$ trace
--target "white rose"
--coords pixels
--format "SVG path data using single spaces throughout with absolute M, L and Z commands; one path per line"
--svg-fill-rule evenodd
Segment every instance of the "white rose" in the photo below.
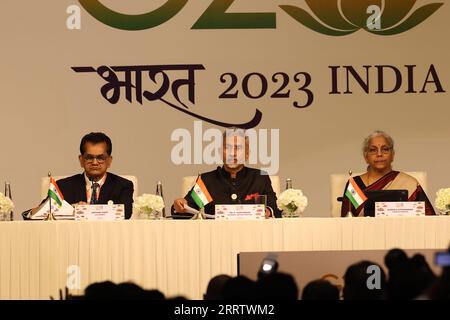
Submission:
M 307 197 L 303 195 L 302 191 L 297 189 L 288 189 L 281 193 L 277 201 L 277 207 L 285 212 L 288 212 L 294 214 L 299 214 L 303 213 L 306 208 L 308 204 Z
M 151 213 L 149 212 L 155 211 L 160 212 L 165 206 L 164 202 L 161 196 L 150 194 L 143 194 L 135 199 L 133 206 L 136 209 L 142 212 L 146 212 Z
M 444 189 L 439 189 L 437 193 L 436 192 L 435 207 L 441 212 L 446 212 L 450 210 L 450 188 L 446 188 Z
M 0 212 L 7 213 L 11 212 L 15 207 L 13 202 L 7 197 L 5 197 L 1 192 L 0 195 Z

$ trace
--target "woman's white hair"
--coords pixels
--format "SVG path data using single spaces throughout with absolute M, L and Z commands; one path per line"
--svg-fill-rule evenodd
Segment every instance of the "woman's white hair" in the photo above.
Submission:
M 376 137 L 381 136 L 385 138 L 389 147 L 390 147 L 393 152 L 394 150 L 394 141 L 392 137 L 385 132 L 380 130 L 376 130 L 369 134 L 365 139 L 363 143 L 363 148 L 362 146 L 363 153 L 364 153 L 368 152 L 370 143 L 372 139 Z

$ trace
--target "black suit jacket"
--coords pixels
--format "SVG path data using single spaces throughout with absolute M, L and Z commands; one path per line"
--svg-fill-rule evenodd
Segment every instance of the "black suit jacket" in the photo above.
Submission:
M 132 208 L 134 187 L 132 182 L 119 176 L 108 172 L 105 182 L 101 188 L 98 203 L 101 204 L 107 204 L 110 199 L 116 204 L 125 204 L 125 219 L 129 219 L 132 214 Z M 74 204 L 82 201 L 87 202 L 85 174 L 78 174 L 73 176 L 58 180 L 57 184 L 66 201 L 70 204 Z
M 277 207 L 276 201 L 277 199 L 275 192 L 274 193 L 269 175 L 257 169 L 246 167 L 239 171 L 235 179 L 232 179 L 229 173 L 222 167 L 217 167 L 216 170 L 201 174 L 201 177 L 213 200 L 213 201 L 205 206 L 205 213 L 215 215 L 215 204 L 253 204 L 255 195 L 267 195 L 267 206 L 271 207 L 276 218 L 281 217 L 281 212 Z M 190 207 L 198 209 L 198 207 L 191 196 L 192 188 L 185 197 Z M 232 194 L 236 194 L 236 199 L 232 199 Z M 172 205 L 172 213 L 174 213 L 174 209 Z

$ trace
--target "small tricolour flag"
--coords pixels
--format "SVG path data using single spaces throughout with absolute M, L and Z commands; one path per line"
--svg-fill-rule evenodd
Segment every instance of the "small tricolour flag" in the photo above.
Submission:
M 64 199 L 63 195 L 59 189 L 55 180 L 51 177 L 50 178 L 50 182 L 48 191 L 48 195 L 50 199 L 52 199 L 60 208 L 62 205 L 62 203 Z
M 361 189 L 357 184 L 352 177 L 351 177 L 349 181 L 348 186 L 345 192 L 345 196 L 349 199 L 355 208 L 358 209 L 367 199 L 367 198 Z
M 191 192 L 191 196 L 192 198 L 199 208 L 202 208 L 213 200 L 204 183 L 201 178 L 201 176 L 198 176 L 196 183 L 193 188 Z

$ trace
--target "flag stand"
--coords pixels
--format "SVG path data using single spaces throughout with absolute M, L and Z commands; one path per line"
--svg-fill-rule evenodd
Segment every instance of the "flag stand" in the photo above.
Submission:
M 351 211 L 351 206 L 352 204 L 349 200 L 349 207 L 346 217 L 348 218 L 352 218 L 353 216 L 352 212 Z M 350 179 L 352 175 L 352 171 L 350 169 L 348 172 Z
M 205 219 L 204 212 L 204 208 L 200 208 L 198 213 L 195 214 L 192 218 L 192 220 L 203 220 Z
M 205 216 L 205 211 L 203 206 L 201 209 L 200 207 L 199 214 L 199 218 L 197 219 L 201 220 L 205 220 L 206 219 Z
M 51 203 L 52 199 L 49 195 L 48 199 L 49 197 L 49 210 L 50 210 L 48 215 L 47 216 L 44 220 L 45 221 L 52 221 L 56 220 L 56 219 L 52 212 L 52 208 Z M 48 175 L 50 183 L 51 183 L 51 174 L 52 173 L 48 172 Z

